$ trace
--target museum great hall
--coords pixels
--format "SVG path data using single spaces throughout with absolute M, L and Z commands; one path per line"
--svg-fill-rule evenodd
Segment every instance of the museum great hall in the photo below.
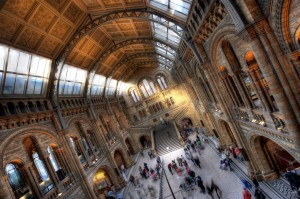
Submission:
M 208 149 L 216 158 L 218 153 L 213 150 L 237 147 L 241 149 L 244 161 L 234 163 L 237 169 L 229 174 L 234 178 L 258 179 L 265 193 L 275 193 L 280 198 L 288 198 L 291 191 L 284 175 L 289 169 L 296 173 L 300 164 L 300 0 L 103 0 L 0 0 L 0 199 L 51 199 L 55 198 L 90 199 L 103 198 L 113 187 L 126 198 L 132 185 L 126 183 L 130 173 L 136 171 L 143 151 L 162 156 L 176 150 L 181 150 L 185 143 L 181 132 L 188 130 L 197 132 L 209 139 L 201 161 L 208 164 L 212 159 L 204 158 Z M 167 186 L 163 181 L 156 189 L 162 194 Z M 170 128 L 171 138 L 166 135 L 165 128 Z M 161 194 L 156 198 L 168 198 Z

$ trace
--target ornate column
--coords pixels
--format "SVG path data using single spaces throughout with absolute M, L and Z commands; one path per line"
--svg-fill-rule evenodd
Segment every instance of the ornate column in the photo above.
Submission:
M 0 198 L 6 199 L 7 198 L 13 198 L 13 194 L 9 192 L 8 188 L 9 189 L 8 185 L 9 187 L 9 184 L 6 184 L 10 182 L 8 182 L 6 183 L 7 179 L 8 181 L 7 177 L 8 176 L 0 176 Z M 5 172 L 4 168 L 1 172 L 2 173 L 4 174 Z
M 239 78 L 239 74 L 235 74 L 237 75 L 233 75 L 232 78 L 234 82 L 235 86 L 236 84 L 237 89 L 240 94 L 242 98 L 242 100 L 246 108 L 250 109 L 251 107 L 250 103 L 249 102 L 246 93 L 245 95 L 245 91 L 242 86 Z
M 265 52 L 262 45 L 261 40 L 265 43 L 265 36 L 261 36 L 261 31 L 259 34 L 260 40 L 258 37 L 254 27 L 251 26 L 246 29 L 251 39 L 251 45 L 253 49 L 260 69 L 269 85 L 269 91 L 273 96 L 276 101 L 279 110 L 284 117 L 284 121 L 288 130 L 288 131 L 292 132 L 291 138 L 292 136 L 295 140 L 295 144 L 294 147 L 300 150 L 300 138 L 299 134 L 300 130 L 299 125 L 296 119 L 296 116 L 292 110 L 287 97 L 291 95 L 286 95 L 283 90 L 283 86 L 287 87 L 286 82 L 281 83 L 278 78 L 278 76 L 283 80 L 284 78 L 282 72 L 280 71 L 274 71 L 274 69 L 271 65 L 268 58 L 269 57 Z M 276 70 L 280 69 L 276 67 Z
M 33 173 L 32 168 L 32 163 L 29 163 L 22 168 L 27 177 L 29 183 L 29 187 L 30 186 L 33 193 L 37 198 L 42 198 L 43 194 L 40 189 L 39 186 L 39 185 L 38 181 Z

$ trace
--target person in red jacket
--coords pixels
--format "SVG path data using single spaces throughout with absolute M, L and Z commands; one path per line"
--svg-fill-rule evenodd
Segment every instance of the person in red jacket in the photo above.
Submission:
M 251 194 L 245 187 L 243 190 L 243 199 L 251 199 Z

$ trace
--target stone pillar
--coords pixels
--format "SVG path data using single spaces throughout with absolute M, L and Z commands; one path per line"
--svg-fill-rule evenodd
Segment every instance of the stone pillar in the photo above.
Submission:
M 235 75 L 233 75 L 232 78 L 237 88 L 237 89 L 240 94 L 242 98 L 243 104 L 244 102 L 245 107 L 250 109 L 251 107 L 251 106 L 248 100 L 247 95 L 245 92 L 245 90 L 244 90 L 242 85 L 241 84 L 239 77 L 239 74 Z
M 24 166 L 24 173 L 26 174 L 28 182 L 29 182 L 29 187 L 30 185 L 31 190 L 36 197 L 38 198 L 42 198 L 43 195 L 39 187 L 39 185 L 38 181 L 33 173 L 32 168 L 32 163 L 27 164 L 29 165 Z
M 268 56 L 265 52 L 263 48 L 262 43 L 250 27 L 249 34 L 252 40 L 251 43 L 257 61 L 261 71 L 264 75 L 264 77 L 268 83 L 269 87 L 269 91 L 273 96 L 276 101 L 279 110 L 284 117 L 284 121 L 289 132 L 292 132 L 292 136 L 295 141 L 294 147 L 300 150 L 300 137 L 299 135 L 300 129 L 294 113 L 291 109 L 289 102 L 290 101 L 286 99 L 291 95 L 287 95 L 282 91 L 283 87 L 287 87 L 286 83 L 278 81 L 278 75 L 283 82 L 284 77 L 283 76 L 282 71 L 274 71 L 269 61 L 268 60 Z M 264 44 L 265 36 L 260 36 Z M 276 67 L 278 70 L 280 69 Z
M 6 187 L 10 185 L 8 183 L 7 185 L 8 181 L 7 183 L 4 181 L 7 181 L 7 176 L 2 177 L 1 175 L 0 178 L 0 198 L 6 199 L 13 198 L 14 198 L 14 196 L 12 192 L 10 194 L 9 189 L 10 188 Z M 1 170 L 1 174 L 3 172 L 4 174 L 4 170 L 2 172 Z
M 222 82 L 225 84 L 225 88 L 226 88 L 228 92 L 227 93 L 230 97 L 234 106 L 237 107 L 238 107 L 238 106 L 235 96 L 234 97 L 234 92 L 232 92 L 232 90 L 230 88 L 229 81 L 228 83 L 228 78 L 226 78 L 228 77 L 224 78 Z
M 260 78 L 256 75 L 260 75 L 258 71 L 258 66 L 255 66 L 255 69 L 250 69 L 249 74 L 249 75 L 253 82 L 255 87 L 255 89 L 260 100 L 265 111 L 270 112 L 270 108 L 269 103 L 263 91 L 262 91 L 259 79 Z

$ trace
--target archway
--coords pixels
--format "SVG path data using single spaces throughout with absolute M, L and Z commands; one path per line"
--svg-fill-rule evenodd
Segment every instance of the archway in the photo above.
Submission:
M 253 145 L 254 143 L 255 154 L 256 158 L 254 159 L 258 160 L 258 166 L 261 172 L 268 173 L 272 173 L 273 171 L 273 176 L 262 176 L 266 179 L 273 179 L 289 170 L 295 170 L 299 168 L 300 168 L 300 163 L 287 151 L 271 139 L 261 136 L 257 136 L 254 140 Z
M 140 143 L 143 149 L 144 148 L 145 149 L 151 147 L 151 137 L 148 135 L 142 135 L 139 140 L 140 140 Z
M 189 118 L 183 118 L 180 122 L 181 129 L 185 131 L 185 130 L 189 131 L 193 126 L 193 123 L 191 119 Z
M 126 163 L 122 153 L 120 150 L 116 150 L 114 154 L 114 159 L 116 163 L 118 168 L 121 170 L 121 166 L 123 165 L 126 166 Z
M 226 121 L 222 120 L 220 120 L 220 126 L 221 134 L 223 135 L 223 139 L 225 143 L 223 144 L 229 145 L 233 145 L 237 146 L 237 142 L 229 125 Z
M 111 178 L 106 170 L 102 168 L 98 169 L 94 176 L 93 181 L 93 185 L 95 193 L 101 198 L 105 198 L 105 195 L 107 195 L 107 192 L 111 190 L 111 187 L 113 184 L 112 178 Z
M 132 155 L 134 154 L 134 150 L 132 146 L 131 141 L 129 138 L 126 138 L 125 141 L 125 143 L 128 149 L 129 154 Z

